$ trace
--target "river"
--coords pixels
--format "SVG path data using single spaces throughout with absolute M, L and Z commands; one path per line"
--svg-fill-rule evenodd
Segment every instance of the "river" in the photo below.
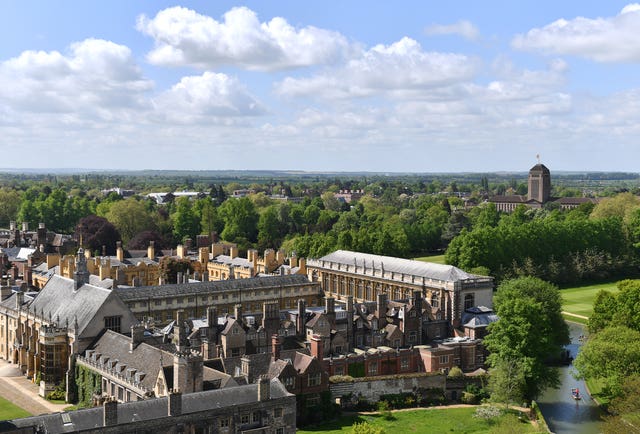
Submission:
M 560 371 L 561 385 L 559 389 L 548 389 L 538 401 L 541 410 L 551 431 L 557 434 L 593 434 L 600 433 L 600 410 L 587 392 L 584 381 L 577 380 L 572 376 L 573 366 L 561 366 Z M 569 323 L 571 343 L 567 348 L 575 359 L 581 345 L 578 338 L 585 333 L 585 329 L 581 324 Z M 571 389 L 577 387 L 581 390 L 582 400 L 576 401 L 571 395 Z

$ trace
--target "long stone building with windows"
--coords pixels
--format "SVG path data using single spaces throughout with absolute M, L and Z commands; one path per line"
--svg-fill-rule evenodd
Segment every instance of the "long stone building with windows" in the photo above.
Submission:
M 454 327 L 460 327 L 464 310 L 476 306 L 485 306 L 491 309 L 494 281 L 492 277 L 472 274 L 453 266 L 342 250 L 339 250 L 320 258 L 307 261 L 307 270 L 310 280 L 320 283 L 322 289 L 327 297 L 333 297 L 346 302 L 350 296 L 355 303 L 376 301 L 379 295 L 384 295 L 390 300 L 411 300 L 417 290 L 439 318 L 446 320 Z
M 254 278 L 223 280 L 125 288 L 121 287 L 115 289 L 119 297 L 124 301 L 139 320 L 153 319 L 157 322 L 168 322 L 176 318 L 178 310 L 183 310 L 188 318 L 206 317 L 208 305 L 216 305 L 219 314 L 233 313 L 236 305 L 241 304 L 245 314 L 262 314 L 264 302 L 276 301 L 281 309 L 295 308 L 299 299 L 304 299 L 308 306 L 321 306 L 322 295 L 320 285 L 315 282 L 310 282 L 306 275 L 292 274 L 290 275 L 254 277 Z

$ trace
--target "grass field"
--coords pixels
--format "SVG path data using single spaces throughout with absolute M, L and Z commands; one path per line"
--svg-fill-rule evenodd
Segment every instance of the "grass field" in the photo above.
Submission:
M 596 294 L 603 289 L 615 293 L 618 291 L 615 281 L 609 283 L 604 283 L 580 286 L 561 289 L 561 294 L 563 301 L 563 310 L 572 314 L 588 317 L 593 313 L 593 304 Z M 580 318 L 567 315 L 564 318 L 578 322 L 586 322 L 580 320 Z
M 349 433 L 353 424 L 365 421 L 377 427 L 382 427 L 387 434 L 398 433 L 482 433 L 505 432 L 532 433 L 541 432 L 528 422 L 522 422 L 513 414 L 507 414 L 493 420 L 486 420 L 473 417 L 475 407 L 468 408 L 432 409 L 397 411 L 392 413 L 392 419 L 388 420 L 377 414 L 351 414 L 345 415 L 334 421 L 297 431 L 298 433 L 309 434 L 320 432 L 331 434 L 343 433 Z M 503 430 L 510 427 L 509 431 Z
M 0 398 L 0 420 L 7 420 L 25 417 L 31 416 L 31 414 L 7 400 L 1 397 Z
M 414 258 L 416 260 L 426 262 L 431 262 L 441 264 L 445 264 L 444 259 L 444 254 L 440 255 L 437 255 L 429 256 Z

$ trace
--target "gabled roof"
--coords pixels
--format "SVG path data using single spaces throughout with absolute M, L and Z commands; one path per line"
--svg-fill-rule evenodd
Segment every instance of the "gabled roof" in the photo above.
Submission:
M 29 310 L 34 311 L 39 315 L 41 314 L 62 326 L 68 325 L 72 328 L 77 320 L 78 327 L 76 333 L 81 334 L 85 328 L 96 315 L 101 307 L 112 294 L 111 290 L 88 284 L 83 285 L 78 290 L 74 290 L 74 280 L 58 275 L 52 275 L 45 285 L 29 306 Z

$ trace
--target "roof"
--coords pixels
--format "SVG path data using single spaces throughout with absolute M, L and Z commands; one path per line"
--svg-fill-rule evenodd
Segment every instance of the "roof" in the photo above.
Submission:
M 74 280 L 58 275 L 52 275 L 45 285 L 29 306 L 29 310 L 34 311 L 39 314 L 49 317 L 60 325 L 68 324 L 72 326 L 77 321 L 78 327 L 76 331 L 79 335 L 95 316 L 100 308 L 111 294 L 111 290 L 88 284 L 83 285 L 78 290 L 74 290 Z
M 40 426 L 49 434 L 54 434 L 87 430 L 103 426 L 104 409 L 100 407 L 61 413 L 48 414 L 13 420 L 0 423 L 0 431 L 8 431 L 13 429 Z M 182 395 L 182 415 L 201 412 L 213 411 L 240 405 L 247 405 L 258 402 L 258 384 L 251 384 L 243 386 L 204 391 Z M 164 418 L 168 416 L 168 397 L 158 398 L 117 404 L 117 420 L 121 423 L 132 421 L 150 421 Z M 277 399 L 292 396 L 278 380 L 271 380 L 270 385 L 270 399 Z
M 162 367 L 173 367 L 173 354 L 162 350 L 143 342 L 136 346 L 131 353 L 129 350 L 130 337 L 109 330 L 105 332 L 90 349 L 103 356 L 107 357 L 111 360 L 118 360 L 120 364 L 125 365 L 127 369 L 135 369 L 146 374 L 140 384 L 148 389 L 153 390 L 158 373 Z
M 531 168 L 529 172 L 541 172 L 546 174 L 550 174 L 550 171 L 544 164 L 538 163 Z
M 356 267 L 380 270 L 384 270 L 385 275 L 390 272 L 397 274 L 401 274 L 442 281 L 456 281 L 474 279 L 485 276 L 474 275 L 466 272 L 454 266 L 378 255 L 343 250 L 339 250 L 317 259 L 318 262 L 325 261 L 351 266 L 356 265 Z M 314 261 L 313 265 L 317 265 Z
M 307 285 L 311 283 L 305 275 L 288 275 L 284 276 L 277 276 L 259 277 L 244 279 L 235 279 L 203 282 L 160 285 L 129 288 L 118 288 L 115 290 L 123 301 L 145 300 L 149 298 L 163 298 L 188 295 L 208 294 L 214 292 L 220 292 L 238 290 L 245 290 L 261 288 L 275 288 L 298 285 Z

